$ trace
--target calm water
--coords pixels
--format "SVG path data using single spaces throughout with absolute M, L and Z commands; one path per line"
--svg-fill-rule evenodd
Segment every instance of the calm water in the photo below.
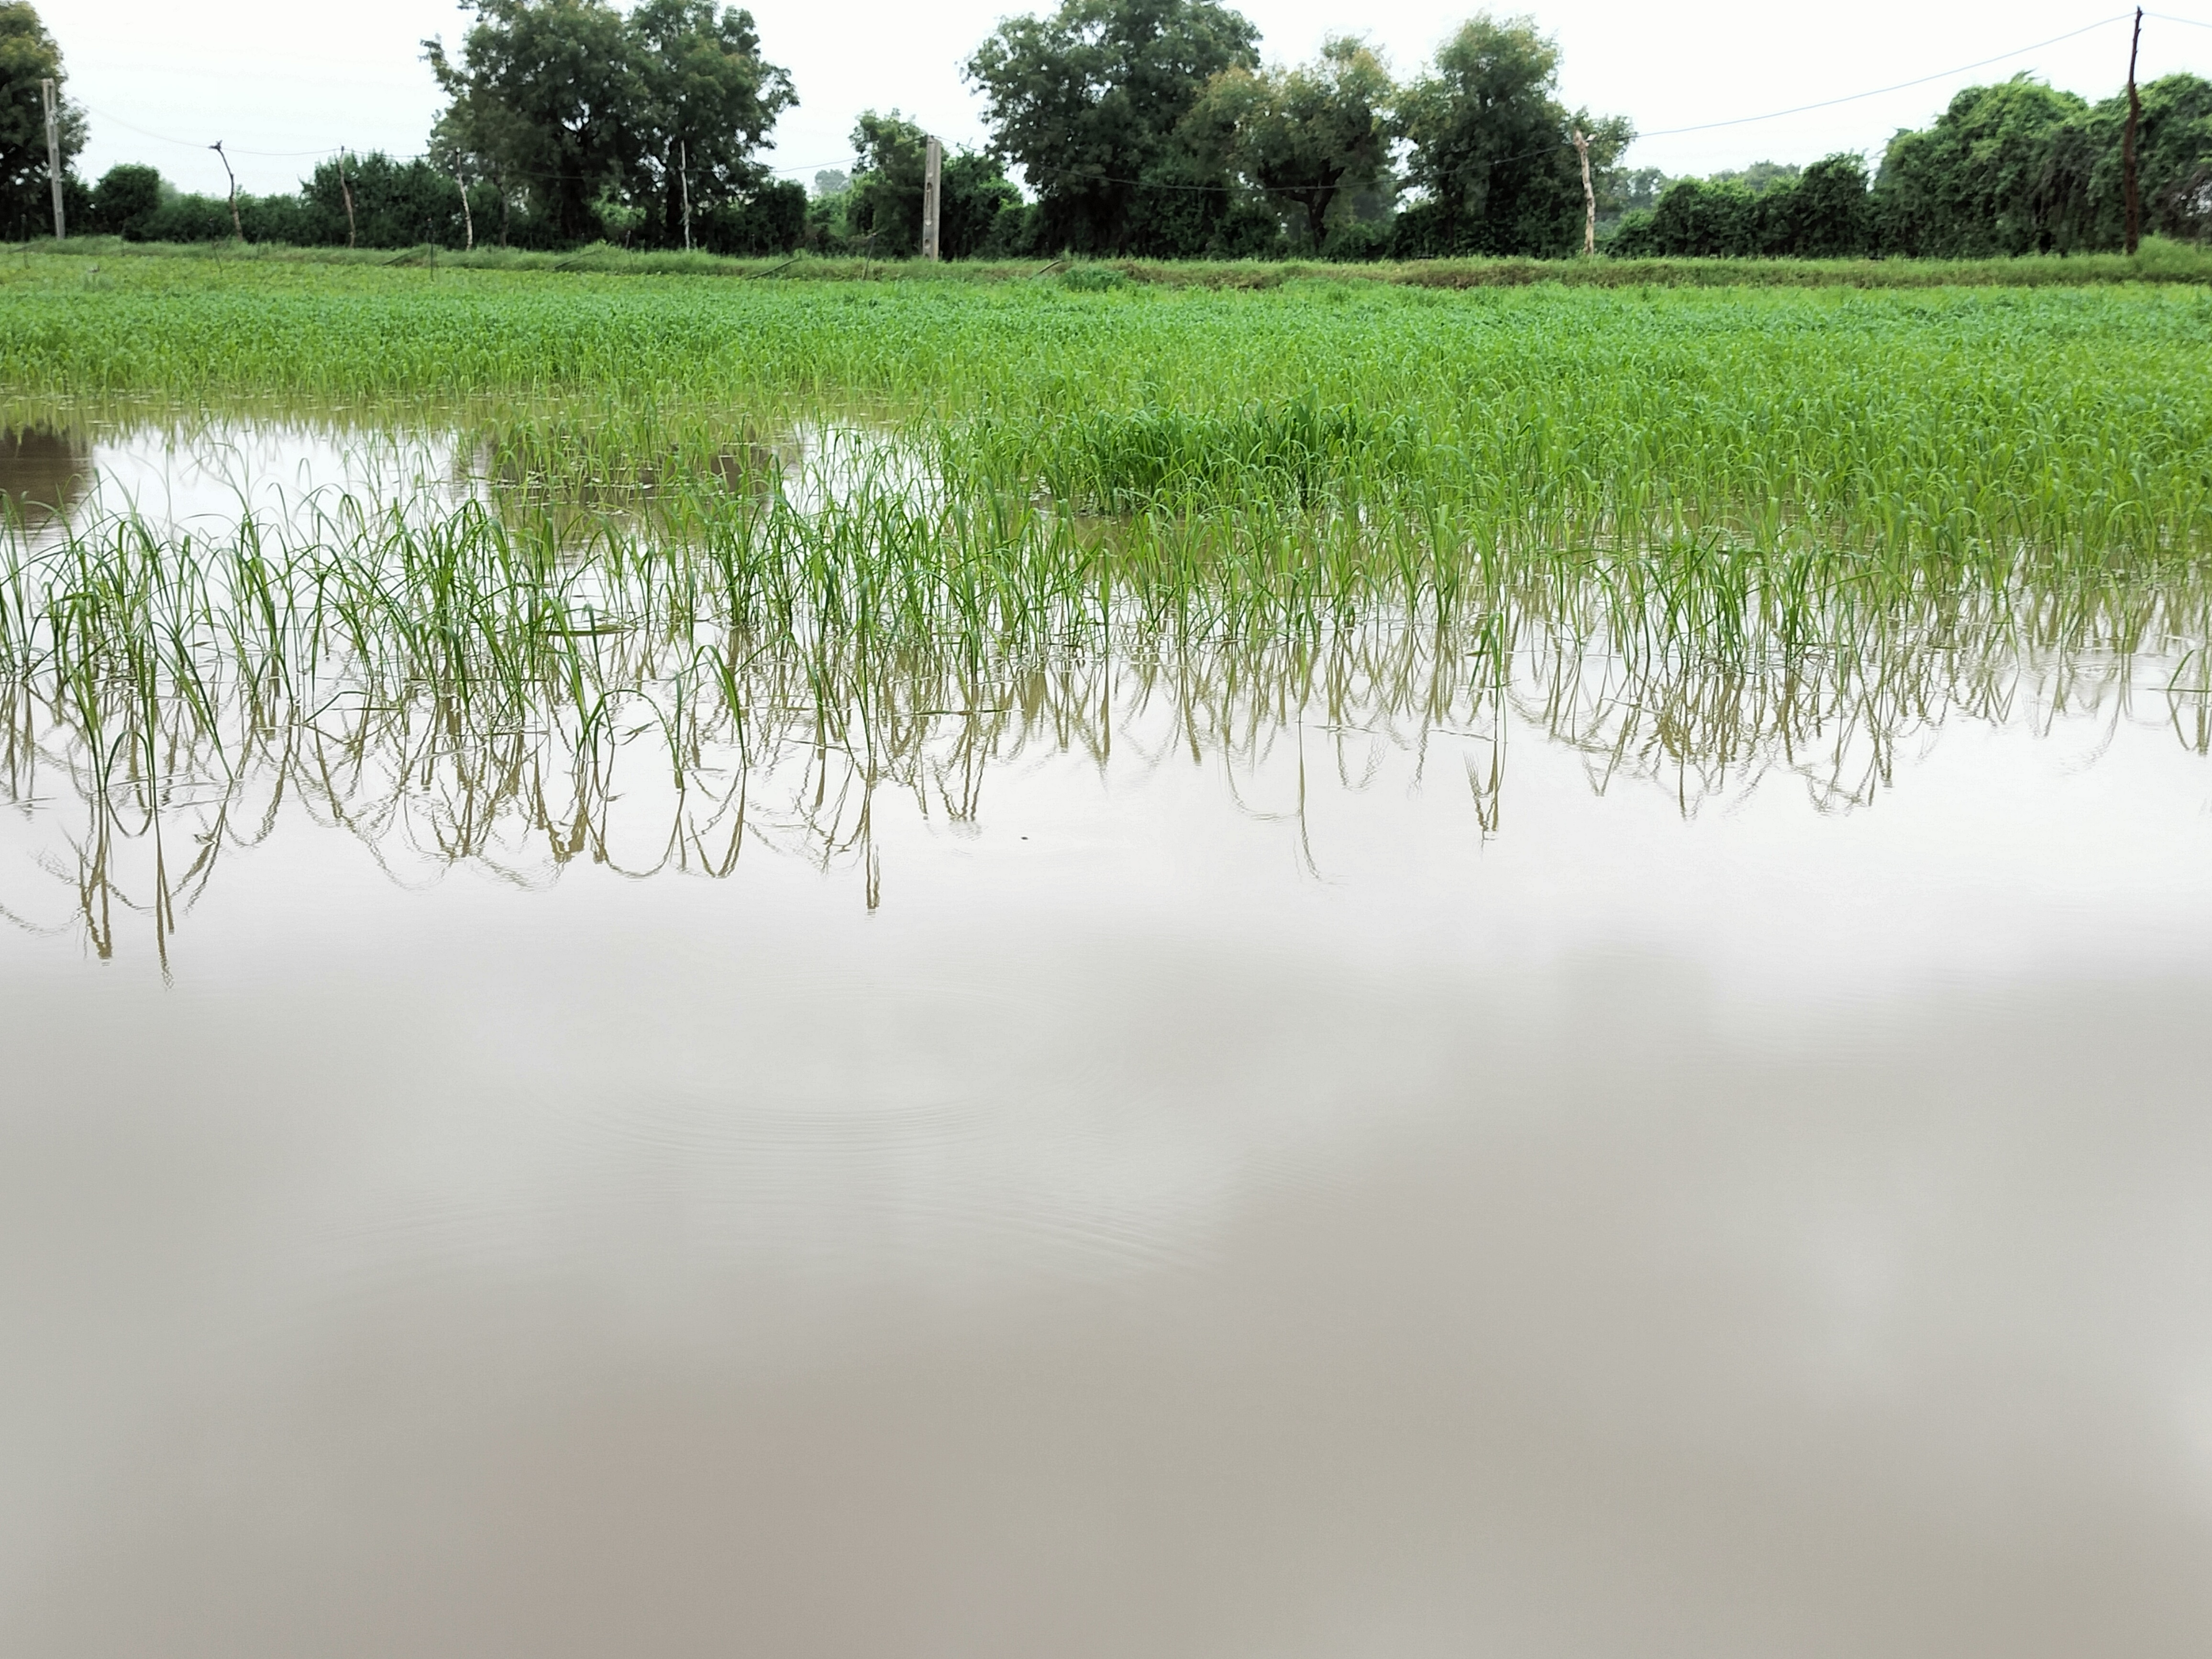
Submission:
M 283 753 L 236 779 L 179 784 L 149 818 L 91 811 L 70 757 L 29 740 L 0 830 L 0 1651 L 34 1655 L 1717 1655 L 2198 1654 L 2212 1614 L 2212 1137 L 2203 1030 L 2212 980 L 2212 787 L 2177 639 L 2132 662 L 2089 653 L 1983 665 L 2002 693 L 1818 744 L 1637 738 L 1634 710 L 1575 720 L 1529 687 L 1487 726 L 1409 717 L 1383 666 L 1339 698 L 1108 660 L 1053 683 L 1065 709 L 985 731 L 957 710 L 874 771 L 804 743 L 730 758 L 718 805 L 641 758 L 583 803 Z M 207 453 L 130 441 L 37 460 L 46 476 L 187 488 Z M 343 479 L 362 452 L 276 435 L 248 471 Z M 432 440 L 374 463 L 465 476 Z

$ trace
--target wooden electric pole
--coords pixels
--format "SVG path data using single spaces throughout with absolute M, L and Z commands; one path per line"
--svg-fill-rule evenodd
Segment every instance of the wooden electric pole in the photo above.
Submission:
M 2136 142 L 2141 108 L 2136 83 L 2136 67 L 2143 14 L 2140 6 L 2136 9 L 2127 85 L 2129 108 L 2124 130 L 2123 156 L 2126 222 L 2125 251 L 2130 257 L 2137 253 L 2140 231 L 2140 204 L 2137 171 Z
M 348 219 L 349 233 L 348 246 L 350 250 L 356 246 L 356 228 L 354 203 L 345 170 L 345 153 L 342 149 L 338 156 L 338 173 L 343 200 Z
M 51 79 L 43 79 L 41 83 L 51 179 L 54 232 L 57 241 L 65 240 L 66 231 L 64 184 L 59 141 L 58 100 L 55 82 Z
M 223 162 L 229 182 L 229 203 L 235 239 L 243 243 L 242 224 L 240 218 L 234 173 L 231 168 L 221 140 L 210 146 Z
M 938 139 L 930 137 L 927 142 L 922 212 L 921 258 L 927 261 L 938 261 L 940 257 L 941 191 L 942 148 Z
M 1589 152 L 1589 141 L 1586 135 L 1578 128 L 1572 131 L 1572 141 L 1578 152 L 1586 206 L 1584 252 L 1586 257 L 1595 257 L 1595 198 Z

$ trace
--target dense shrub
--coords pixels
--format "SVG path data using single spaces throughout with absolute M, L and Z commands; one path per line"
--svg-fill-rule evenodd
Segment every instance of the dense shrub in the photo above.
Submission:
M 108 170 L 91 192 L 91 210 L 88 216 L 88 228 L 98 233 L 122 236 L 129 240 L 144 240 L 144 228 L 162 204 L 163 187 L 159 172 L 152 167 L 124 163 Z

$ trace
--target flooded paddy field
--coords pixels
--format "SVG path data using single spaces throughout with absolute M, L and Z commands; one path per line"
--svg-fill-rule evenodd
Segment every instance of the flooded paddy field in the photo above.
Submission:
M 652 370 L 509 385 L 483 339 L 409 368 L 403 273 L 273 280 L 260 307 L 307 331 L 220 398 L 182 402 L 163 365 L 239 298 L 198 272 L 76 288 L 33 272 L 0 296 L 14 393 L 0 611 L 0 1650 L 43 1654 L 1729 1654 L 2193 1653 L 2212 1613 L 2212 1144 L 2203 1030 L 2212 974 L 2212 509 L 2205 313 L 2196 296 L 1224 296 L 915 292 L 877 321 L 845 296 L 527 282 L 422 282 L 422 309 L 567 307 L 579 356 L 623 334 Z

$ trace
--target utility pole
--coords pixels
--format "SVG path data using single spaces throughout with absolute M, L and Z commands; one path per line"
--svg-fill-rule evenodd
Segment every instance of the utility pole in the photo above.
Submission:
M 229 181 L 229 203 L 235 239 L 242 243 L 244 240 L 237 202 L 237 195 L 234 173 L 232 170 L 223 147 L 223 141 L 218 141 L 210 146 L 222 161 Z
M 688 142 L 680 142 L 679 146 L 679 173 L 682 204 L 684 244 L 686 252 L 692 251 L 691 216 L 688 189 Z
M 938 139 L 931 137 L 927 143 L 922 213 L 921 253 L 922 259 L 933 262 L 940 258 L 941 189 L 942 146 Z
M 2133 257 L 2138 251 L 2140 227 L 2140 204 L 2137 171 L 2136 140 L 2141 109 L 2136 83 L 2136 67 L 2143 14 L 2140 6 L 2136 9 L 2127 84 L 2129 108 L 2124 131 L 2123 155 L 2126 221 L 2125 252 Z
M 1584 252 L 1586 257 L 1595 257 L 1595 198 L 1589 152 L 1589 141 L 1586 135 L 1578 128 L 1572 131 L 1572 141 L 1578 152 L 1586 207 Z
M 55 239 L 58 241 L 65 239 L 66 231 L 64 185 L 59 142 L 58 100 L 55 82 L 49 78 L 41 81 L 46 130 L 48 150 Z
M 354 203 L 345 170 L 345 153 L 342 149 L 338 155 L 338 173 L 349 226 L 348 247 L 352 250 L 356 245 L 356 228 Z

